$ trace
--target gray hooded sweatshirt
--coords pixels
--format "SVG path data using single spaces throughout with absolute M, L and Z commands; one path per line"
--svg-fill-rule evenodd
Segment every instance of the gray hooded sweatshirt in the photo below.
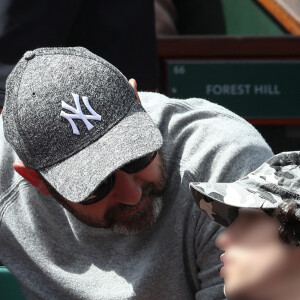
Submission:
M 189 190 L 189 182 L 200 181 L 231 182 L 249 173 L 270 157 L 273 153 L 258 132 L 244 120 L 224 108 L 202 99 L 175 100 L 153 93 L 140 93 L 142 104 L 161 130 L 164 140 L 162 151 L 168 169 L 168 180 L 162 213 L 155 224 L 139 233 L 127 235 L 115 233 L 107 229 L 90 227 L 82 223 L 67 211 L 50 196 L 44 196 L 15 172 L 12 165 L 18 158 L 3 136 L 2 118 L 0 124 L 0 261 L 16 276 L 27 299 L 82 299 L 86 300 L 113 299 L 192 299 L 211 300 L 224 298 L 222 281 L 219 277 L 220 261 L 220 251 L 213 245 L 220 228 L 203 215 L 194 202 Z

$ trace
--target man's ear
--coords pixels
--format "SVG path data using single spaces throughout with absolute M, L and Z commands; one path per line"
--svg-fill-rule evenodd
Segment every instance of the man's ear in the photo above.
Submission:
M 137 100 L 141 103 L 141 101 L 138 95 L 137 88 L 137 83 L 135 79 L 131 78 L 129 81 L 130 84 L 133 88 L 134 89 Z
M 49 191 L 44 182 L 38 173 L 34 170 L 22 162 L 20 161 L 18 161 L 13 163 L 13 166 L 16 172 L 18 173 L 26 180 L 37 189 L 42 193 L 46 195 L 51 195 Z

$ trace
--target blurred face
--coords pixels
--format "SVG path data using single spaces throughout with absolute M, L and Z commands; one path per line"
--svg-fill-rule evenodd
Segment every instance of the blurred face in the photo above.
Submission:
M 299 263 L 300 257 L 298 248 L 282 243 L 279 239 L 278 233 L 279 223 L 262 211 L 253 209 L 240 209 L 238 218 L 222 233 L 219 236 L 216 243 L 219 248 L 225 251 L 220 258 L 224 265 L 220 272 L 220 276 L 224 278 L 225 283 L 224 290 L 228 299 L 258 300 L 291 299 L 300 299 L 300 293 L 297 294 L 299 298 L 289 298 L 290 293 L 298 291 L 299 281 L 300 283 Z
M 164 188 L 166 184 L 166 172 L 164 162 L 158 153 L 153 161 L 145 168 L 138 172 L 130 174 L 120 170 L 115 171 L 115 180 L 113 188 L 103 199 L 96 203 L 88 205 L 84 205 L 79 203 L 73 203 L 52 192 L 52 195 L 78 219 L 88 225 L 95 227 L 109 228 L 116 232 L 125 233 L 133 233 L 141 230 L 155 222 L 162 208 L 162 197 Z

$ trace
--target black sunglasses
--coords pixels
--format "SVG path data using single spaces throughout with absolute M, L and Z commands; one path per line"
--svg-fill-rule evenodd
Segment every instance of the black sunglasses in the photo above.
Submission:
M 105 180 L 87 199 L 80 202 L 79 203 L 83 205 L 90 205 L 96 203 L 101 200 L 113 189 L 115 181 L 115 173 L 114 173 L 107 178 Z M 123 166 L 123 167 L 119 169 L 126 172 L 130 174 L 139 172 L 146 168 L 155 158 L 158 152 L 154 152 L 144 156 L 127 164 Z

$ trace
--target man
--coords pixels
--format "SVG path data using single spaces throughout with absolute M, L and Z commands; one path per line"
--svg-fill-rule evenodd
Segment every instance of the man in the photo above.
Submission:
M 204 212 L 212 219 L 221 224 L 229 227 L 218 236 L 217 246 L 226 252 L 220 257 L 223 264 L 220 274 L 225 280 L 225 293 L 229 300 L 237 299 L 250 300 L 289 300 L 300 299 L 300 289 L 299 285 L 300 271 L 300 215 L 300 152 L 286 152 L 274 156 L 255 171 L 243 178 L 233 183 L 219 183 L 213 184 L 207 183 L 192 183 L 191 187 L 196 200 Z
M 222 281 L 218 276 L 218 259 L 220 252 L 213 244 L 220 228 L 203 215 L 194 203 L 188 189 L 188 183 L 198 178 L 214 181 L 232 181 L 254 169 L 271 155 L 271 150 L 256 130 L 245 121 L 226 109 L 201 99 L 177 100 L 153 93 L 137 93 L 135 80 L 129 82 L 114 66 L 83 48 L 48 48 L 27 52 L 9 76 L 3 118 L 4 135 L 1 139 L 1 171 L 0 200 L 1 215 L 0 240 L 1 246 L 0 259 L 18 279 L 25 294 L 29 299 L 218 299 L 224 298 Z M 143 106 L 136 100 L 140 95 Z

